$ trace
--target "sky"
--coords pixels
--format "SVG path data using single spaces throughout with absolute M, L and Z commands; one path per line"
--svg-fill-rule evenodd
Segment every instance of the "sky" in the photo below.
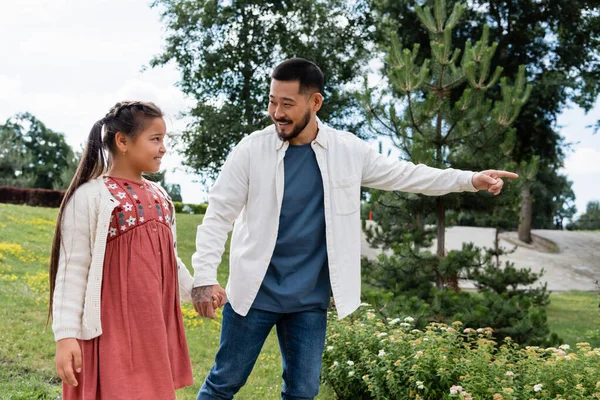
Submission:
M 113 104 L 122 100 L 139 100 L 154 101 L 165 111 L 168 130 L 174 133 L 182 129 L 184 123 L 176 118 L 194 102 L 184 96 L 175 85 L 180 76 L 174 65 L 141 71 L 163 47 L 165 32 L 157 9 L 151 9 L 147 0 L 20 0 L 18 1 L 0 1 L 0 122 L 19 112 L 30 112 L 52 130 L 64 133 L 69 144 L 76 150 L 80 150 L 94 122 L 103 117 Z M 593 110 L 586 114 L 576 106 L 566 110 L 558 117 L 559 129 L 567 142 L 574 143 L 572 152 L 568 154 L 563 171 L 573 183 L 578 211 L 583 211 L 589 200 L 600 200 L 600 133 L 593 135 L 591 129 L 586 127 L 600 118 L 600 101 Z M 168 170 L 167 182 L 180 184 L 184 202 L 195 203 L 206 201 L 206 188 L 194 181 L 198 178 L 181 168 L 181 158 L 172 151 L 164 159 L 163 166 Z

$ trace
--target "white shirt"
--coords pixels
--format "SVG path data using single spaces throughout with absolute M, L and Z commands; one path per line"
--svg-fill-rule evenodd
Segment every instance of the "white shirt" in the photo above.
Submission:
M 261 285 L 271 259 L 277 239 L 280 212 L 284 189 L 284 157 L 289 144 L 280 140 L 273 125 L 244 138 L 229 155 L 216 182 L 209 193 L 208 206 L 203 222 L 197 229 L 196 251 L 192 257 L 194 272 L 194 287 L 217 284 L 217 268 L 221 260 L 228 233 L 235 222 L 231 240 L 229 281 L 226 288 L 228 299 L 236 313 L 245 316 L 251 307 Z M 350 133 L 335 130 L 318 122 L 318 134 L 312 144 L 323 180 L 327 251 L 331 285 L 339 319 L 349 315 L 360 306 L 361 275 L 360 270 L 360 244 L 361 232 L 360 209 L 360 187 L 421 193 L 428 195 L 441 195 L 451 192 L 476 191 L 472 184 L 473 172 L 448 169 L 442 170 L 383 156 L 365 142 Z

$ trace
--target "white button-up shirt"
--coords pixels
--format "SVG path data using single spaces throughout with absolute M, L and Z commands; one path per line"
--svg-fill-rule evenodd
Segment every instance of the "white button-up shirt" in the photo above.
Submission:
M 226 290 L 229 301 L 235 312 L 245 317 L 252 305 L 268 268 L 276 244 L 284 186 L 284 157 L 289 144 L 280 140 L 273 125 L 244 138 L 229 155 L 216 182 L 209 193 L 208 206 L 203 222 L 197 229 L 196 249 L 191 261 L 194 269 L 194 287 L 217 284 L 217 268 L 221 261 L 228 233 L 234 224 L 230 250 L 230 272 Z M 326 226 L 326 243 L 331 286 L 339 318 L 347 316 L 359 307 L 361 286 L 360 259 L 361 238 L 360 199 L 361 186 L 379 189 L 422 193 L 428 195 L 441 195 L 451 192 L 476 191 L 472 184 L 473 172 L 448 169 L 442 170 L 383 156 L 365 142 L 350 133 L 335 130 L 319 122 L 318 134 L 312 144 L 322 177 L 324 193 L 324 210 Z

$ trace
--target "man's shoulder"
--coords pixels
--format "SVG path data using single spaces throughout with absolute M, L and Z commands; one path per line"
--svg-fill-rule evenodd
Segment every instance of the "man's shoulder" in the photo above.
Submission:
M 327 134 L 327 138 L 333 145 L 337 145 L 344 144 L 350 146 L 359 146 L 364 142 L 360 138 L 353 133 L 348 131 L 340 130 L 330 127 L 326 125 L 322 125 Z
M 268 140 L 272 140 L 274 135 L 276 134 L 275 127 L 274 125 L 270 125 L 263 129 L 255 131 L 244 137 L 239 143 L 252 142 L 263 141 Z

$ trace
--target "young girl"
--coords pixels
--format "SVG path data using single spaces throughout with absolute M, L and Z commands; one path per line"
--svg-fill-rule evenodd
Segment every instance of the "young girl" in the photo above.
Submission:
M 50 312 L 53 317 L 53 329 L 56 342 L 56 368 L 63 382 L 63 399 L 94 400 L 145 399 L 174 400 L 176 389 L 193 384 L 191 367 L 180 308 L 180 299 L 190 301 L 193 279 L 177 255 L 175 218 L 174 209 L 169 197 L 160 186 L 142 178 L 142 172 L 158 172 L 166 149 L 164 143 L 166 128 L 161 110 L 153 103 L 137 102 L 122 102 L 115 105 L 91 130 L 86 149 L 59 211 L 50 264 Z

